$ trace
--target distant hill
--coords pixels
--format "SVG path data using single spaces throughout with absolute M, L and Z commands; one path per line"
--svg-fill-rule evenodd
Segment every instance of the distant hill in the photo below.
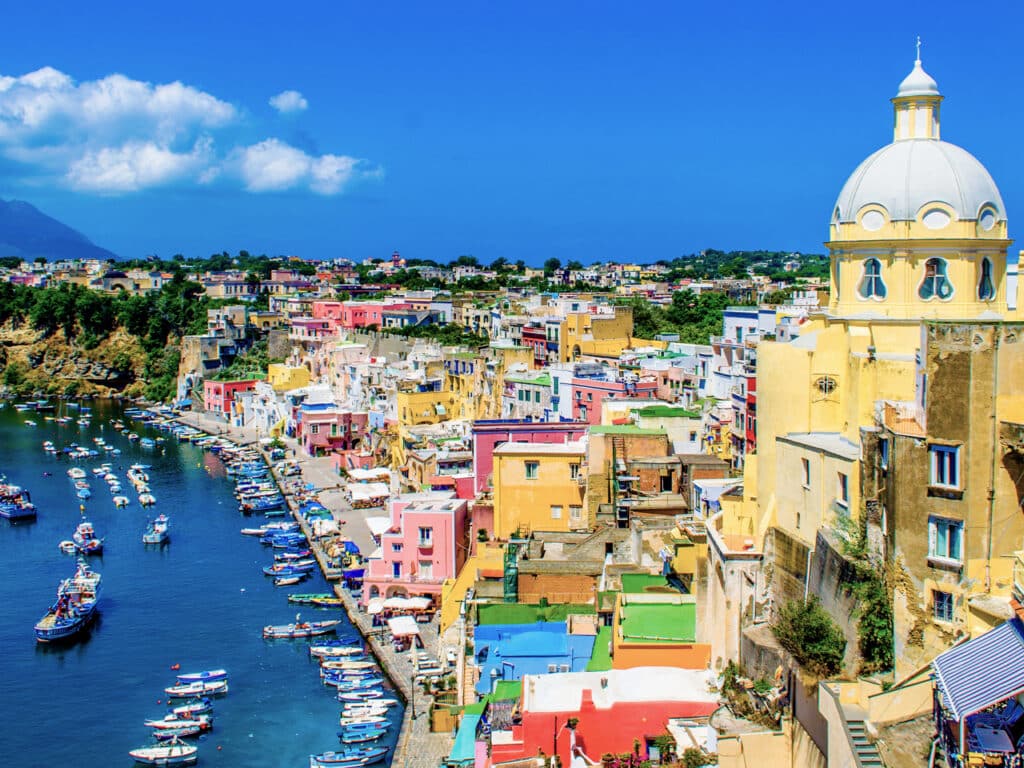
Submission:
M 30 261 L 38 257 L 44 257 L 49 260 L 82 259 L 116 260 L 118 256 L 110 251 L 93 244 L 86 236 L 42 212 L 27 202 L 16 200 L 7 201 L 0 199 L 0 256 L 17 256 Z

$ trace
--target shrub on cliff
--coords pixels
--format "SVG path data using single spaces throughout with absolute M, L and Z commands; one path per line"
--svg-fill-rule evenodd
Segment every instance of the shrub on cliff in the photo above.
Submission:
M 841 671 L 846 647 L 846 641 L 843 633 L 820 604 L 817 597 L 813 595 L 806 600 L 792 600 L 783 605 L 772 629 L 781 646 L 791 654 L 805 670 L 820 678 L 832 677 Z

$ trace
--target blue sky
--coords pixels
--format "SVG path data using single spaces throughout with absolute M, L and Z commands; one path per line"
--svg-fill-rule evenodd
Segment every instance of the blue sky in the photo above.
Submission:
M 238 251 L 360 259 L 391 254 L 446 260 L 468 252 L 482 259 L 658 260 L 709 247 L 821 251 L 832 203 L 847 176 L 865 156 L 891 139 L 891 95 L 913 65 L 915 35 L 923 37 L 923 63 L 945 94 L 942 138 L 965 147 L 985 163 L 1002 190 L 1014 232 L 1014 215 L 1024 200 L 1024 156 L 1016 142 L 1022 115 L 1019 39 L 1024 5 L 997 2 L 969 12 L 954 3 L 695 3 L 673 2 L 365 3 L 294 4 L 182 2 L 157 9 L 146 3 L 19 3 L 5 10 L 0 76 L 0 197 L 26 199 L 125 257 Z

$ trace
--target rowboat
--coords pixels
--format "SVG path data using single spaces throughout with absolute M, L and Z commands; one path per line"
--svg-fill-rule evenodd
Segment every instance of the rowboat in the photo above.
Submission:
M 375 669 L 377 665 L 374 661 L 354 660 L 341 660 L 337 661 L 327 661 L 323 662 L 322 666 L 329 669 L 350 671 L 351 670 L 362 670 Z
M 284 586 L 291 586 L 300 583 L 310 575 L 309 572 L 304 572 L 297 575 L 284 576 L 278 577 L 274 579 L 274 585 L 279 587 Z
M 383 746 L 379 747 L 355 747 L 337 751 L 330 751 L 310 756 L 310 768 L 320 768 L 320 766 L 332 766 L 336 768 L 354 768 L 378 762 L 384 759 L 388 752 L 388 747 Z
M 345 744 L 355 744 L 372 742 L 382 738 L 387 732 L 386 728 L 379 727 L 371 730 L 350 731 L 346 729 L 338 732 L 339 740 Z
M 302 593 L 300 594 L 293 594 L 288 596 L 288 602 L 298 604 L 311 604 L 316 599 L 324 599 L 332 597 L 334 596 L 329 593 Z
M 353 725 L 366 724 L 381 725 L 389 723 L 387 718 L 382 716 L 362 716 L 350 717 L 342 715 L 339 720 L 341 727 L 347 727 Z
M 360 656 L 364 654 L 363 648 L 355 646 L 316 646 L 311 649 L 311 655 L 329 660 L 321 662 L 324 667 L 337 667 L 336 662 L 331 660 L 341 657 L 345 657 Z
M 144 726 L 160 730 L 181 728 L 182 727 L 198 727 L 202 730 L 210 730 L 213 725 L 212 717 L 206 714 L 200 715 L 193 717 L 180 715 L 173 713 L 159 719 L 152 719 L 144 721 Z
M 176 679 L 180 683 L 185 684 L 201 682 L 205 683 L 217 681 L 226 680 L 228 676 L 227 670 L 221 669 L 214 669 L 191 673 L 178 674 Z
M 228 684 L 227 680 L 215 680 L 217 681 L 180 684 L 168 687 L 164 689 L 165 693 L 170 697 L 175 698 L 191 698 L 197 696 L 221 695 L 228 692 Z

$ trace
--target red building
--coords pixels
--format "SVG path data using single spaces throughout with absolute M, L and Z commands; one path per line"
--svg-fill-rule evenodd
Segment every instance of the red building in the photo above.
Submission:
M 204 380 L 204 408 L 207 412 L 230 418 L 233 411 L 235 397 L 239 393 L 254 390 L 257 380 L 252 379 L 248 380 L 226 381 Z
M 661 667 L 638 667 L 633 669 L 523 676 L 520 723 L 511 725 L 510 731 L 492 731 L 490 762 L 494 764 L 536 756 L 542 752 L 547 755 L 558 754 L 564 766 L 572 765 L 572 748 L 586 756 L 591 764 L 599 763 L 603 754 L 633 753 L 635 739 L 640 741 L 642 758 L 647 758 L 647 747 L 658 737 L 666 733 L 668 721 L 673 718 L 706 719 L 719 707 L 717 695 L 708 691 L 706 671 Z M 574 730 L 567 726 L 571 717 L 576 720 Z
M 495 447 L 507 442 L 558 444 L 577 441 L 587 432 L 584 425 L 567 422 L 532 422 L 525 420 L 478 420 L 473 423 L 473 461 L 474 493 L 478 493 L 490 484 L 493 468 L 493 455 Z

